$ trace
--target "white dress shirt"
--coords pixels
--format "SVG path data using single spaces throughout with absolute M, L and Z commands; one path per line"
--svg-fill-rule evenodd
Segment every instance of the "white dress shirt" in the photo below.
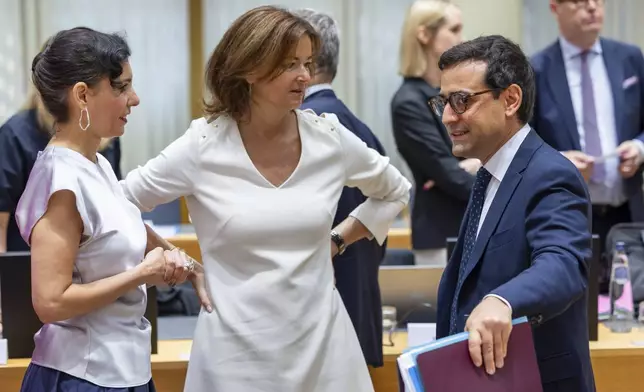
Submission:
M 531 129 L 529 125 L 525 125 L 509 140 L 484 164 L 484 168 L 493 176 L 485 192 L 485 198 L 478 226 L 477 235 L 479 233 L 488 211 L 503 179 L 519 148 L 529 133 Z
M 594 98 L 600 139 L 603 155 L 614 153 L 618 144 L 613 95 L 605 63 L 602 54 L 601 42 L 597 40 L 588 54 L 587 60 L 593 85 Z M 586 151 L 585 146 L 585 133 L 583 125 L 583 114 L 581 84 L 581 54 L 583 50 L 575 46 L 561 36 L 559 40 L 564 60 L 567 79 L 571 96 L 582 151 Z M 619 157 L 615 156 L 605 160 L 603 164 L 606 170 L 606 175 L 603 183 L 590 182 L 588 186 L 592 204 L 620 206 L 626 201 L 621 177 L 618 170 L 619 164 Z
M 322 83 L 318 84 L 312 85 L 305 90 L 305 94 L 304 99 L 308 98 L 311 95 L 320 91 L 327 90 L 333 90 L 332 85 L 328 83 Z
M 531 130 L 530 126 L 526 124 L 511 138 L 484 164 L 484 168 L 492 175 L 492 177 L 485 193 L 485 198 L 477 230 L 477 237 L 480 230 L 496 194 L 506 173 L 521 145 Z M 491 294 L 484 297 L 494 297 L 499 299 L 505 303 L 512 310 L 511 304 L 505 299 L 495 294 Z

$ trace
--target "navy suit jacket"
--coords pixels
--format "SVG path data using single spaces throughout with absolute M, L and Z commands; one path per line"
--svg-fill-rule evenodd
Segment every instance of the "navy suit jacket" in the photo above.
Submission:
M 555 42 L 532 58 L 532 64 L 535 71 L 537 91 L 535 110 L 531 125 L 546 142 L 559 151 L 574 150 L 581 150 L 578 129 L 568 84 L 563 56 L 559 42 Z M 638 139 L 644 142 L 644 58 L 641 51 L 638 47 L 608 39 L 601 38 L 602 52 L 611 87 L 614 103 L 614 110 L 618 145 L 627 140 Z M 625 192 L 628 198 L 633 221 L 644 221 L 644 196 L 642 190 L 642 167 L 639 172 L 624 182 Z M 636 81 L 631 84 L 624 84 L 628 79 Z
M 468 316 L 487 294 L 495 294 L 505 298 L 512 306 L 513 318 L 527 316 L 532 323 L 534 340 L 544 391 L 589 392 L 594 390 L 594 379 L 590 361 L 586 302 L 589 262 L 591 255 L 590 211 L 591 207 L 586 186 L 578 170 L 561 154 L 547 144 L 532 130 L 521 145 L 501 183 L 483 223 L 466 269 L 466 277 L 461 289 L 456 293 L 460 261 L 462 254 L 464 233 L 470 215 L 467 211 L 462 223 L 458 241 L 439 285 L 437 309 L 437 337 L 448 336 L 452 299 L 457 298 L 457 330 L 463 331 Z
M 336 256 L 333 261 L 336 281 L 336 288 L 341 296 L 358 336 L 366 361 L 371 366 L 378 367 L 383 365 L 382 342 L 382 309 L 378 279 L 379 266 L 383 259 L 386 243 L 381 246 L 374 240 L 363 239 L 349 246 L 342 255 Z M 321 90 L 307 97 L 301 107 L 303 109 L 311 109 L 318 114 L 325 113 L 332 113 L 337 116 L 341 124 L 356 135 L 371 148 L 385 156 L 385 151 L 378 139 L 366 125 L 357 118 L 331 90 Z M 334 226 L 346 219 L 352 211 L 367 199 L 357 188 L 345 187 L 342 192 L 334 220 Z

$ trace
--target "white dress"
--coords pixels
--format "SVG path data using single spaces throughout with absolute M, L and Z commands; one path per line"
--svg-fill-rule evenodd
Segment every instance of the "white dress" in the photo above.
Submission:
M 374 391 L 355 331 L 339 295 L 334 287 L 329 235 L 342 188 L 346 185 L 360 188 L 369 199 L 352 213 L 382 244 L 392 222 L 408 201 L 410 184 L 389 162 L 343 127 L 334 115 L 319 117 L 311 112 L 297 110 L 302 151 L 300 161 L 291 176 L 279 187 L 272 186 L 256 169 L 246 152 L 235 121 L 225 115 L 208 124 L 205 119 L 194 120 L 186 133 L 143 167 L 131 172 L 122 183 L 127 197 L 145 211 L 186 194 L 189 211 L 200 244 L 207 281 L 214 307 L 212 314 L 202 311 L 198 318 L 184 391 L 189 392 L 342 392 Z

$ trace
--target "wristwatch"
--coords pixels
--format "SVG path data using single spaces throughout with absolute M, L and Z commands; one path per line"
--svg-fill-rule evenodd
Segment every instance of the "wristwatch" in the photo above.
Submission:
M 334 230 L 332 230 L 330 234 L 331 235 L 331 239 L 335 244 L 337 247 L 338 251 L 337 255 L 342 255 L 346 249 L 346 245 L 343 238 L 339 233 Z

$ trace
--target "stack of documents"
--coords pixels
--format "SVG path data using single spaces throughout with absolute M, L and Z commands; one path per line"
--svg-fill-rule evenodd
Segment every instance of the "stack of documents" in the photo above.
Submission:
M 480 392 L 499 391 L 543 392 L 534 346 L 531 327 L 526 317 L 513 320 L 513 327 L 508 344 L 507 355 L 504 361 L 504 367 L 496 370 L 495 374 L 490 376 L 484 371 L 484 366 L 477 368 L 471 360 L 468 348 L 468 332 L 453 335 L 424 345 L 409 348 L 397 359 L 401 377 L 405 387 L 405 392 L 451 392 L 474 391 Z

